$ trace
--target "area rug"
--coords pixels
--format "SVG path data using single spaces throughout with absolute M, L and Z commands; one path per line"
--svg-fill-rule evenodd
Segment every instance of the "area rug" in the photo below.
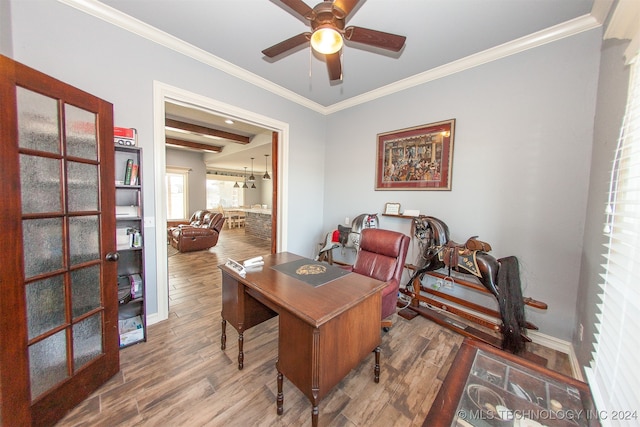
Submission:
M 171 257 L 179 253 L 179 251 L 172 246 L 170 245 L 168 245 L 167 248 L 167 256 L 170 257 Z

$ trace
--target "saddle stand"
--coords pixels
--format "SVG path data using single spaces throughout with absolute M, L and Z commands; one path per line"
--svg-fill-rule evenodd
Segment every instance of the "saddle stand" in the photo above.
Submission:
M 408 320 L 412 319 L 418 314 L 442 326 L 452 330 L 464 336 L 480 340 L 497 348 L 502 348 L 500 312 L 475 303 L 422 285 L 420 278 L 415 278 L 412 284 L 413 291 L 401 287 L 399 291 L 410 297 L 411 301 L 409 306 L 399 311 L 398 315 Z M 451 275 L 450 269 L 448 275 L 435 271 L 427 271 L 426 274 L 444 281 L 448 281 L 485 294 L 490 294 L 486 288 L 480 284 Z M 453 244 L 443 248 L 443 260 L 449 258 L 448 268 L 451 269 L 451 265 L 455 266 L 454 259 L 465 251 L 471 251 L 467 245 L 468 241 L 463 245 Z M 547 304 L 528 297 L 524 297 L 522 302 L 528 306 L 543 310 L 547 310 Z M 546 359 L 526 351 L 522 356 L 540 365 L 546 365 Z M 473 239 L 469 246 L 476 247 L 480 244 L 484 244 L 484 251 L 491 247 L 486 243 Z M 527 321 L 526 328 L 530 330 L 539 330 L 536 325 Z M 406 264 L 405 268 L 413 271 L 417 268 L 411 264 Z M 523 339 L 530 342 L 530 338 L 523 334 Z M 399 301 L 398 306 L 406 306 Z

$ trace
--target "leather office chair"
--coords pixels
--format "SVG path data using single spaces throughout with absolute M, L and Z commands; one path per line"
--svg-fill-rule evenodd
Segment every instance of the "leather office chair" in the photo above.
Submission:
M 407 254 L 410 238 L 405 234 L 389 230 L 369 228 L 362 230 L 360 241 L 360 248 L 354 264 L 348 267 L 353 272 L 387 282 L 387 286 L 382 290 L 382 310 L 381 315 L 382 327 L 387 328 L 391 325 L 391 321 L 385 319 L 395 313 L 396 309 L 399 287 Z
M 172 232 L 171 241 L 172 246 L 182 252 L 187 252 L 207 249 L 216 245 L 219 237 L 219 234 L 224 224 L 225 220 L 224 215 L 220 213 L 207 212 L 204 216 L 200 225 L 191 225 L 174 228 Z

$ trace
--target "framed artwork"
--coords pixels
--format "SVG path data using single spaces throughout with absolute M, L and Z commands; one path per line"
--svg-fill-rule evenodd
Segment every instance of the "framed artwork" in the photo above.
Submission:
M 384 214 L 389 215 L 400 215 L 400 207 L 401 207 L 400 203 L 386 203 L 385 206 Z
M 452 162 L 453 156 L 455 119 L 378 134 L 377 141 L 376 178 L 375 190 L 451 190 Z

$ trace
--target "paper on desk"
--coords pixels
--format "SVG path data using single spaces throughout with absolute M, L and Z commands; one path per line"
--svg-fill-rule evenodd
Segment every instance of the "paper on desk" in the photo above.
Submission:
M 258 257 L 251 258 L 244 261 L 243 264 L 246 267 L 264 265 L 263 257 L 262 256 L 258 256 Z

